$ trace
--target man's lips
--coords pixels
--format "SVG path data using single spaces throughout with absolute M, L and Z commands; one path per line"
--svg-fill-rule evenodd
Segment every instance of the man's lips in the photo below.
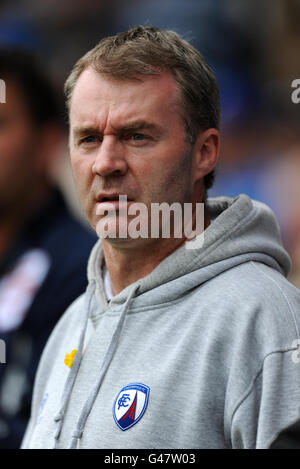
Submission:
M 106 210 L 106 212 L 111 209 L 118 210 L 123 209 L 127 211 L 129 204 L 133 202 L 133 199 L 129 198 L 126 195 L 122 194 L 112 195 L 114 194 L 110 195 L 103 195 L 97 198 L 96 210 L 96 214 L 99 215 L 103 215 Z
M 131 201 L 134 200 L 126 195 L 128 194 L 117 193 L 113 193 L 109 194 L 105 193 L 100 193 L 96 198 L 97 202 L 103 203 L 105 202 L 124 201 Z

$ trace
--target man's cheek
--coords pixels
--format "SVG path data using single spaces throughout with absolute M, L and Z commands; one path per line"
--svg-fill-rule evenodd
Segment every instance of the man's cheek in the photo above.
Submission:
M 71 161 L 73 177 L 77 188 L 80 193 L 82 192 L 85 184 L 85 173 L 84 168 L 82 164 L 80 164 L 80 160 L 76 159 L 77 158 L 72 158 Z
M 88 200 L 89 188 L 84 178 L 77 171 L 73 171 L 73 177 L 78 197 L 80 203 L 84 211 L 87 212 L 88 206 Z

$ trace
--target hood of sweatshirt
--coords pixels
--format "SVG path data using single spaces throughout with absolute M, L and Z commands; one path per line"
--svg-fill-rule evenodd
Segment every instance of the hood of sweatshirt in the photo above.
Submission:
M 266 205 L 260 202 L 252 200 L 244 193 L 234 198 L 224 197 L 208 198 L 206 206 L 211 219 L 211 225 L 204 231 L 202 247 L 188 249 L 183 245 L 165 259 L 147 276 L 128 286 L 111 299 L 111 304 L 120 305 L 125 302 L 132 288 L 138 285 L 135 302 L 137 308 L 140 301 L 143 305 L 171 301 L 219 274 L 237 265 L 250 261 L 258 261 L 266 264 L 281 272 L 285 277 L 289 273 L 291 262 L 289 256 L 282 246 L 279 227 L 278 223 L 271 209 Z M 95 245 L 91 253 L 88 265 L 88 282 L 95 281 L 96 296 L 98 305 L 91 313 L 91 319 L 103 309 L 107 306 L 107 302 L 103 282 L 103 268 L 104 258 L 101 239 Z M 177 288 L 166 288 L 170 281 Z

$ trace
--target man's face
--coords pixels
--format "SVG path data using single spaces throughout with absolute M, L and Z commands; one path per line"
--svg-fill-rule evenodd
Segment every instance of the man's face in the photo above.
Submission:
M 8 80 L 6 83 L 6 102 L 0 104 L 0 220 L 8 216 L 10 212 L 21 206 L 27 199 L 28 195 L 37 182 L 36 175 L 38 163 L 37 158 L 39 141 L 36 130 L 29 115 L 22 93 L 17 86 Z
M 147 77 L 142 80 L 116 81 L 102 76 L 89 67 L 81 74 L 75 86 L 70 106 L 70 151 L 74 177 L 80 200 L 91 225 L 96 228 L 100 215 L 95 214 L 99 200 L 104 195 L 120 194 L 126 195 L 128 200 L 145 204 L 150 212 L 151 203 L 192 202 L 193 190 L 191 179 L 191 168 L 192 148 L 187 144 L 183 120 L 179 112 L 180 100 L 176 84 L 172 76 L 167 73 L 157 76 Z

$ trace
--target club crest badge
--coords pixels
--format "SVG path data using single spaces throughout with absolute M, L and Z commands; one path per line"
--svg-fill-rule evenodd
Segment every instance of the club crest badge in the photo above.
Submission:
M 145 412 L 148 403 L 150 388 L 142 383 L 132 383 L 122 388 L 115 400 L 113 408 L 113 413 L 114 419 L 119 428 L 124 431 L 128 429 L 137 423 L 141 419 Z

